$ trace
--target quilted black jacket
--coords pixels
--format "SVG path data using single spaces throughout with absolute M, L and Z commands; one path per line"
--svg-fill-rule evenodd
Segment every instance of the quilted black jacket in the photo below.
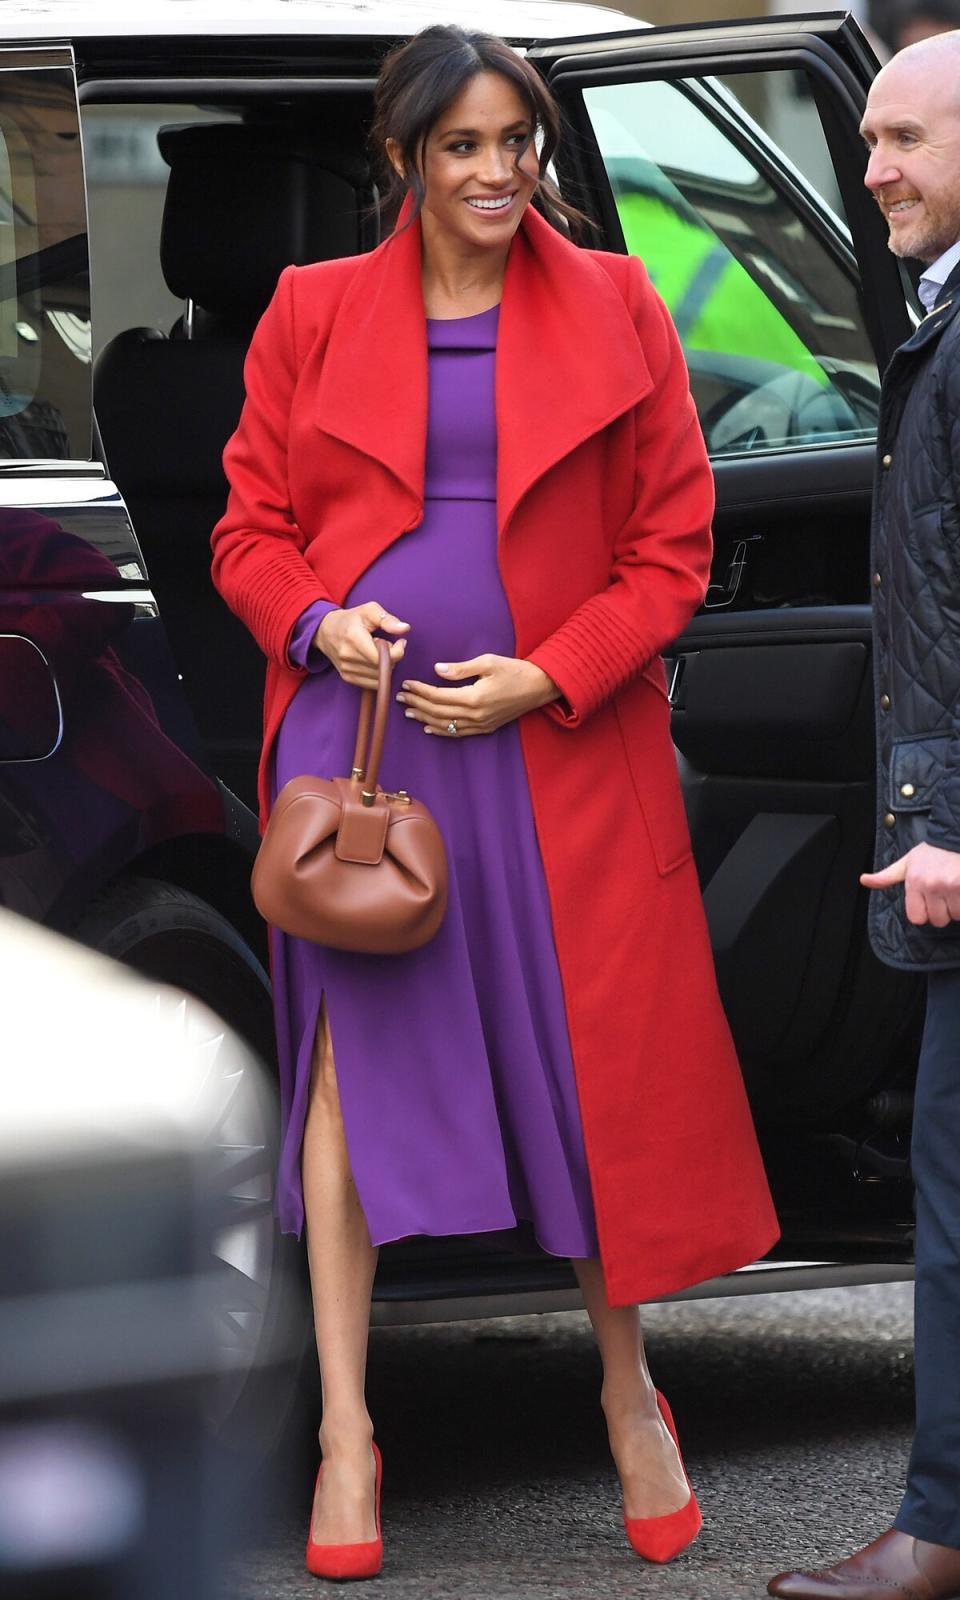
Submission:
M 877 866 L 889 865 L 922 839 L 960 853 L 960 272 L 957 268 L 942 289 L 933 310 L 895 354 L 884 377 L 879 424 L 878 461 L 873 504 L 872 549 L 878 781 Z M 877 955 L 891 966 L 931 970 L 960 964 L 960 922 L 941 930 L 906 921 L 903 886 L 870 894 L 870 938 Z

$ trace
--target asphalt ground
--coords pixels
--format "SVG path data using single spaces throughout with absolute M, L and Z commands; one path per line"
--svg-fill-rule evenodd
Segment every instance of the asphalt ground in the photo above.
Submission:
M 737 1600 L 764 1595 L 767 1577 L 785 1566 L 819 1564 L 849 1552 L 888 1526 L 899 1503 L 912 1426 L 912 1287 L 905 1284 L 648 1307 L 644 1315 L 650 1369 L 674 1409 L 686 1463 L 703 1510 L 704 1530 L 689 1551 L 668 1567 L 650 1567 L 632 1553 L 623 1534 L 618 1494 L 598 1406 L 599 1366 L 586 1316 L 575 1313 L 373 1332 L 368 1393 L 384 1458 L 384 1569 L 378 1578 L 349 1592 L 381 1600 L 613 1600 L 625 1595 L 681 1600 Z M 317 1456 L 312 1401 L 303 1399 L 263 1479 L 260 1514 L 249 1523 L 249 1542 L 224 1571 L 222 1600 L 322 1600 L 345 1589 L 313 1578 L 303 1568 L 303 1552 Z

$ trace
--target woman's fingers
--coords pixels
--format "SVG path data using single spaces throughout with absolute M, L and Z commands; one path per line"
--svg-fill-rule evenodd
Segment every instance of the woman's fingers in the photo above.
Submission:
M 392 634 L 409 631 L 410 624 L 398 618 L 375 601 L 369 601 L 354 609 L 362 617 L 368 631 L 380 630 Z
M 431 685 L 412 680 L 406 680 L 397 697 L 403 703 L 424 711 L 447 712 L 451 716 L 457 714 L 458 709 L 466 713 L 474 712 L 478 707 L 481 696 L 480 686 L 474 684 L 461 688 L 454 689 L 445 685 Z
M 455 681 L 469 677 L 474 677 L 488 673 L 494 670 L 497 660 L 501 659 L 486 653 L 485 654 L 467 661 L 450 663 L 446 662 L 436 662 L 434 667 L 437 674 L 451 681 Z
M 388 612 L 384 612 L 382 617 L 377 625 L 381 631 L 394 634 L 408 631 L 411 625 Z
M 481 735 L 494 731 L 494 728 L 479 724 L 468 724 L 459 719 L 450 719 L 456 721 L 456 728 L 452 727 L 450 723 L 434 725 L 424 724 L 423 729 L 424 733 L 439 737 L 460 739 L 466 737 Z

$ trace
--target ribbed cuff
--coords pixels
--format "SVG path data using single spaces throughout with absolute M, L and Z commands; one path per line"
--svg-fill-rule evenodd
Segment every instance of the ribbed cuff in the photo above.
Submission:
M 614 608 L 607 606 L 602 596 L 595 596 L 578 610 L 554 633 L 528 654 L 527 658 L 548 674 L 560 690 L 562 698 L 543 709 L 564 727 L 576 727 L 634 676 L 652 653 L 641 638 L 628 630 Z

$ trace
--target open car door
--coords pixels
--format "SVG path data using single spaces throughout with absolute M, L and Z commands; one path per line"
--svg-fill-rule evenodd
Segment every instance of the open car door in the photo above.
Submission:
M 552 86 L 570 127 L 560 186 L 599 226 L 593 244 L 640 255 L 677 323 L 716 477 L 715 560 L 706 604 L 667 655 L 674 732 L 722 993 L 764 1143 L 794 1143 L 807 1197 L 814 1149 L 846 1186 L 894 1102 L 909 1111 L 909 1096 L 882 1093 L 910 1083 L 920 988 L 912 978 L 882 969 L 868 950 L 859 874 L 871 861 L 875 811 L 868 534 L 880 372 L 912 326 L 910 281 L 888 250 L 885 224 L 862 182 L 866 158 L 858 126 L 877 61 L 854 21 L 839 15 L 653 29 L 533 47 L 529 54 Z M 663 930 L 683 962 L 683 928 Z M 789 1232 L 790 1201 L 780 1188 L 781 1219 Z M 798 168 L 817 172 L 817 191 Z

